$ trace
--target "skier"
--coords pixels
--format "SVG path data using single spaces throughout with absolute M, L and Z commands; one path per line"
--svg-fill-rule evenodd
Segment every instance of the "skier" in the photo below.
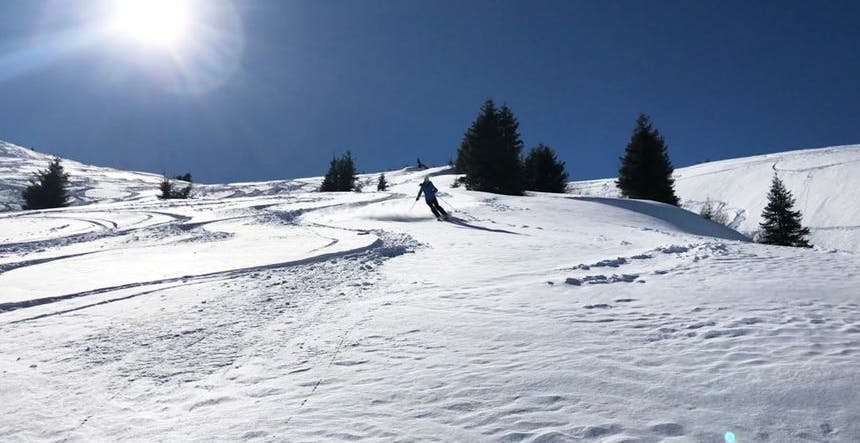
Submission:
M 416 199 L 417 202 L 423 192 L 426 203 L 438 220 L 448 220 L 448 213 L 440 206 L 436 197 L 438 190 L 429 179 L 429 176 L 425 176 L 423 182 L 419 185 L 420 189 Z

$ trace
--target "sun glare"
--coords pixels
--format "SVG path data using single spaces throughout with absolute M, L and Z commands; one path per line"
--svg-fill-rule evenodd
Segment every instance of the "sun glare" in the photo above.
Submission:
M 142 44 L 169 47 L 173 47 L 181 43 L 189 26 L 191 12 L 188 0 L 114 0 L 114 8 L 111 25 L 115 31 Z

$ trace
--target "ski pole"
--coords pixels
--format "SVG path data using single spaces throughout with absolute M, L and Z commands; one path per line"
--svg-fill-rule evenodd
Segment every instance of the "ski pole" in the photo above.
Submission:
M 413 209 L 417 201 L 418 200 L 414 200 L 411 206 L 410 207 L 409 211 L 410 213 Z
M 447 201 L 441 197 L 437 195 L 438 199 L 440 200 L 450 207 L 453 211 L 457 211 L 457 209 Z

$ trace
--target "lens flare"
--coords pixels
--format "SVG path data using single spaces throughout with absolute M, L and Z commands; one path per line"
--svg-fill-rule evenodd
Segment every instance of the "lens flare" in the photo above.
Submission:
M 111 27 L 119 34 L 143 44 L 148 45 L 171 47 L 181 44 L 187 33 L 192 17 L 192 13 L 189 1 L 177 0 L 114 0 L 114 8 Z

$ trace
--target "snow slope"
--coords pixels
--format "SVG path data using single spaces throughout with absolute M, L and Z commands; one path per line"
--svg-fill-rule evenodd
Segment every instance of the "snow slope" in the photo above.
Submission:
M 854 145 L 795 151 L 711 162 L 675 170 L 676 191 L 682 201 L 682 206 L 698 213 L 706 201 L 725 203 L 731 226 L 748 235 L 757 231 L 773 174 L 777 173 L 796 199 L 796 208 L 802 212 L 805 224 L 811 228 L 812 243 L 821 247 L 860 251 L 860 200 L 855 196 L 860 186 L 860 145 Z M 570 183 L 574 193 L 607 197 L 617 197 L 618 193 L 611 179 Z
M 860 260 L 856 253 L 773 247 L 750 243 L 734 231 L 670 206 L 649 202 L 564 195 L 498 196 L 449 188 L 454 177 L 435 171 L 388 171 L 389 193 L 308 193 L 318 179 L 205 187 L 196 200 L 163 202 L 137 191 L 139 198 L 52 210 L 0 214 L 0 442 L 172 441 L 197 442 L 412 441 L 453 442 L 723 442 L 730 431 L 740 442 L 860 442 Z M 414 196 L 424 173 L 434 174 L 444 206 L 457 209 L 451 222 L 437 222 Z M 107 193 L 127 193 L 129 179 L 104 185 Z
M 72 160 L 62 159 L 62 164 L 70 176 L 70 205 L 75 206 L 96 203 L 141 201 L 155 201 L 163 176 L 149 173 L 125 171 L 83 164 Z M 53 156 L 36 152 L 26 148 L 0 141 L 0 212 L 21 209 L 21 193 L 26 187 L 35 172 L 45 169 Z M 216 184 L 217 185 L 195 184 L 193 195 L 197 197 L 242 197 L 268 195 L 275 195 L 300 189 L 309 191 L 318 186 L 318 180 L 314 178 L 299 180 L 280 180 L 258 183 Z
M 70 189 L 71 203 L 77 205 L 103 201 L 135 200 L 145 197 L 155 197 L 161 177 L 154 174 L 121 171 L 113 169 L 87 165 L 64 159 L 63 166 L 71 175 Z M 18 210 L 21 206 L 21 193 L 35 172 L 46 168 L 53 156 L 36 152 L 16 145 L 0 141 L 0 210 Z

